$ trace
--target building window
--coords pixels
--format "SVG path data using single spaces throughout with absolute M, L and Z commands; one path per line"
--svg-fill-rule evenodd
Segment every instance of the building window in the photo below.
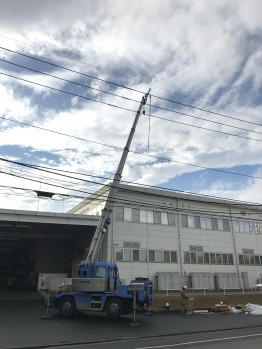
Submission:
M 147 211 L 147 223 L 152 223 L 150 224 L 154 223 L 153 212 L 154 211 Z
M 215 253 L 210 253 L 210 260 L 211 264 L 216 264 L 216 260 Z
M 244 264 L 250 264 L 249 255 L 244 255 Z
M 123 258 L 124 261 L 131 261 L 131 249 L 124 249 Z
M 139 250 L 133 250 L 133 261 L 139 261 Z
M 190 256 L 189 252 L 184 252 L 184 263 L 190 263 Z
M 164 225 L 168 225 L 168 217 L 166 212 L 161 212 L 161 224 Z
M 132 209 L 130 208 L 124 207 L 124 221 L 132 221 Z
M 145 223 L 154 223 L 154 218 L 153 211 L 148 211 L 140 210 L 140 222 Z
M 235 221 L 234 219 L 233 224 L 233 228 L 234 232 L 239 233 L 240 232 L 239 225 L 239 221 Z
M 163 260 L 163 256 L 162 251 L 158 250 L 156 250 L 155 253 L 156 262 L 162 262 Z
M 222 261 L 221 254 L 216 254 L 216 264 L 222 264 Z
M 116 210 L 116 219 L 128 222 L 139 222 L 144 223 L 155 224 L 170 225 L 175 226 L 175 214 L 173 213 L 162 212 L 158 211 L 154 211 L 140 210 L 136 208 L 132 208 L 128 207 L 118 206 Z
M 209 265 L 210 262 L 210 258 L 209 253 L 204 253 L 204 263 L 208 263 Z
M 123 221 L 124 219 L 124 207 L 122 206 L 118 206 L 116 212 L 117 221 L 118 220 L 119 220 Z
M 254 222 L 253 230 L 254 230 L 256 234 L 261 234 L 261 223 L 256 222 L 255 224 Z
M 147 260 L 147 250 L 140 250 L 139 253 L 139 261 L 146 262 Z
M 164 262 L 170 262 L 170 256 L 169 251 L 164 251 Z
M 224 264 L 228 264 L 228 258 L 227 254 L 222 254 L 222 263 Z
M 252 234 L 250 233 L 260 234 L 260 223 L 256 222 L 252 222 L 240 220 L 234 220 L 233 223 L 233 228 L 235 233 L 239 233 Z
M 244 263 L 244 256 L 243 255 L 239 255 L 239 264 L 243 265 Z
M 175 226 L 175 214 L 171 213 L 168 213 L 168 225 L 173 226 Z
M 184 263 L 188 263 L 207 264 L 233 264 L 233 255 L 231 254 L 211 253 L 204 253 L 200 251 L 196 252 L 191 252 L 185 251 L 184 254 Z
M 197 263 L 204 263 L 204 253 L 202 252 L 197 252 Z
M 260 257 L 259 256 L 255 256 L 255 263 L 256 265 L 260 265 Z
M 175 251 L 172 251 L 170 252 L 171 256 L 171 262 L 173 263 L 177 263 L 177 255 Z
M 187 216 L 188 220 L 188 228 L 195 228 L 195 225 L 194 216 Z
M 122 261 L 145 262 L 149 261 L 150 262 L 154 262 L 177 263 L 177 255 L 176 251 L 168 251 L 156 250 L 134 249 L 128 248 L 124 248 L 122 249 L 116 249 L 115 252 L 115 260 L 118 261 Z
M 218 225 L 218 229 L 219 231 L 223 231 L 224 229 L 223 224 L 223 220 L 221 219 L 217 219 Z
M 190 262 L 192 263 L 196 263 L 197 262 L 196 259 L 196 253 L 192 252 L 190 254 Z
M 123 249 L 116 249 L 116 261 L 122 261 L 123 259 Z
M 200 225 L 201 229 L 213 230 L 212 229 L 212 225 L 211 218 L 205 217 L 200 217 Z
M 233 255 L 232 254 L 228 254 L 228 264 L 234 264 L 233 261 Z
M 153 250 L 149 250 L 149 262 L 155 262 L 156 258 L 155 257 L 155 251 Z
M 193 229 L 211 230 L 230 231 L 229 220 L 227 219 L 220 219 L 202 216 L 184 215 L 182 215 L 182 227 L 195 228 Z
M 253 265 L 255 264 L 255 256 L 254 255 L 250 255 L 250 264 Z

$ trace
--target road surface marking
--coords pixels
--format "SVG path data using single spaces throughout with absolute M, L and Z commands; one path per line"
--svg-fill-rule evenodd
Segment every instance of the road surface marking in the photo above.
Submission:
M 180 343 L 164 345 L 156 346 L 145 347 L 135 348 L 138 349 L 150 349 L 174 347 L 179 346 L 193 344 L 197 344 L 211 342 L 227 340 L 236 339 L 245 338 L 249 337 L 262 336 L 262 333 L 258 333 L 260 334 L 245 335 L 241 336 L 228 337 L 220 338 L 205 340 L 189 342 Z

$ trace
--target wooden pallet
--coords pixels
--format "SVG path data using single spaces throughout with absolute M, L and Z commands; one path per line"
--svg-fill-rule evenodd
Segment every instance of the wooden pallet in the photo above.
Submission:
M 207 314 L 213 314 L 207 310 L 194 310 L 193 313 L 198 314 L 206 315 Z

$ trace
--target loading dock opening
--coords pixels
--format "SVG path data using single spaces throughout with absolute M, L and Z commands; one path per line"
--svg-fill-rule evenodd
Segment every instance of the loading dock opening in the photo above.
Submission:
M 0 290 L 12 289 L 25 291 L 26 290 L 36 290 L 39 273 L 66 273 L 70 276 L 72 269 L 72 264 L 75 260 L 82 259 L 86 248 L 89 244 L 93 236 L 97 222 L 99 217 L 89 216 L 23 211 L 0 210 Z

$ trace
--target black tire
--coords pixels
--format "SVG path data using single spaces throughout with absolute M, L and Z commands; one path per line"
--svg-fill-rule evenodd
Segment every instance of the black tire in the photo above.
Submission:
M 116 297 L 111 297 L 107 300 L 106 304 L 105 309 L 107 316 L 113 319 L 116 319 L 120 317 L 123 313 L 123 303 L 121 299 Z
M 73 316 L 76 310 L 76 306 L 73 297 L 72 297 L 66 296 L 68 297 L 62 297 L 60 301 L 59 302 L 59 306 L 58 306 L 60 314 L 63 318 L 69 318 Z

